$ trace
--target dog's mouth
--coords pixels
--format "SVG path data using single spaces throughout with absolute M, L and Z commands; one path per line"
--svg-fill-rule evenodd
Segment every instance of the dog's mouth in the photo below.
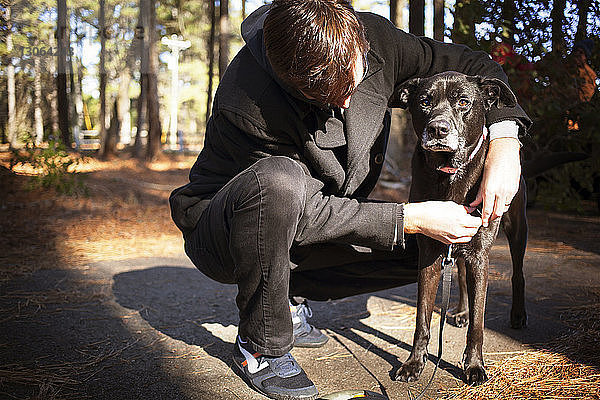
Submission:
M 431 168 L 438 171 L 442 173 L 453 175 L 458 171 L 459 167 L 458 162 L 455 160 L 456 152 L 447 146 L 436 146 L 432 148 L 426 148 L 425 154 L 427 162 Z
M 425 151 L 432 152 L 444 152 L 453 153 L 457 151 L 459 147 L 459 140 L 457 135 L 449 135 L 446 137 L 440 138 L 431 137 L 425 133 L 422 138 L 422 147 Z
M 428 124 L 423 131 L 421 145 L 426 154 L 427 162 L 431 168 L 445 174 L 454 175 L 458 170 L 459 164 L 456 160 L 456 156 L 459 149 L 459 136 L 456 129 L 446 124 L 442 133 L 441 128 L 434 130 Z
M 435 143 L 431 143 L 423 144 L 424 151 L 425 150 L 431 152 L 453 153 L 457 150 L 453 148 L 449 145 L 437 142 Z

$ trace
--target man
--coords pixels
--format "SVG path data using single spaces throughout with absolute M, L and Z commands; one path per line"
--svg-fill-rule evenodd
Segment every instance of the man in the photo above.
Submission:
M 234 368 L 255 389 L 274 399 L 316 399 L 317 390 L 289 352 L 293 345 L 318 346 L 327 341 L 325 335 L 307 323 L 305 302 L 287 302 L 297 296 L 318 300 L 343 297 L 416 282 L 416 242 L 410 233 L 422 233 L 446 243 L 467 243 L 482 224 L 503 214 L 516 192 L 520 174 L 518 130 L 531 124 L 521 107 L 493 109 L 486 115 L 492 136 L 481 190 L 472 206 L 483 203 L 483 219 L 468 215 L 470 208 L 450 202 L 427 202 L 412 204 L 381 203 L 365 200 L 380 174 L 390 128 L 390 108 L 395 102 L 395 88 L 408 79 L 448 70 L 507 79 L 501 68 L 485 54 L 474 52 L 463 46 L 444 44 L 406 34 L 381 17 L 368 13 L 355 13 L 347 0 L 278 0 L 253 12 L 242 24 L 242 35 L 246 43 L 230 64 L 217 91 L 203 149 L 191 171 L 189 184 L 174 191 L 170 199 L 173 219 L 184 234 L 186 253 L 202 272 L 216 281 L 238 284 L 239 332 L 233 352 Z

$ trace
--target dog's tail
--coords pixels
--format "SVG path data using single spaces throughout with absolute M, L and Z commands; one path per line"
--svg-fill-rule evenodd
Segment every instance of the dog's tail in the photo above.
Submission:
M 522 168 L 522 173 L 525 178 L 533 178 L 551 169 L 564 164 L 572 162 L 581 161 L 589 158 L 589 154 L 574 152 L 554 152 L 541 155 L 532 160 L 524 161 Z

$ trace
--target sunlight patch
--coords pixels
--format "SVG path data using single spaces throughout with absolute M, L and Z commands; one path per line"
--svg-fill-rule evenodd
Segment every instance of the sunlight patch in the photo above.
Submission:
M 234 343 L 237 335 L 238 330 L 238 326 L 232 325 L 224 326 L 218 323 L 204 323 L 200 325 L 211 333 L 211 334 L 220 339 L 226 342 Z

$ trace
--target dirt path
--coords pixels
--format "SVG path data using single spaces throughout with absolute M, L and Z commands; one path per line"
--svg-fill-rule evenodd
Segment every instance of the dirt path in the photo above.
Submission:
M 148 166 L 129 160 L 101 163 L 90 159 L 86 175 L 89 197 L 67 198 L 46 190 L 25 190 L 26 179 L 0 170 L 0 183 L 3 248 L 0 254 L 0 398 L 34 399 L 128 399 L 149 398 L 172 399 L 259 399 L 229 368 L 229 352 L 236 333 L 235 287 L 210 281 L 197 271 L 183 254 L 180 234 L 171 222 L 166 202 L 170 189 L 185 182 L 191 158 L 180 158 Z M 530 238 L 526 261 L 526 273 L 529 327 L 519 331 L 508 329 L 510 305 L 510 257 L 506 240 L 499 238 L 492 253 L 484 351 L 493 376 L 500 376 L 494 365 L 544 348 L 578 366 L 586 378 L 600 374 L 600 346 L 591 346 L 579 356 L 567 349 L 546 344 L 564 334 L 576 335 L 582 321 L 589 327 L 600 300 L 600 219 L 529 210 Z M 313 303 L 315 325 L 325 328 L 332 339 L 321 349 L 293 349 L 295 356 L 323 393 L 352 388 L 384 391 L 393 399 L 407 398 L 407 389 L 415 393 L 423 382 L 411 385 L 391 381 L 389 372 L 409 355 L 414 325 L 416 289 L 414 285 L 337 301 Z M 466 330 L 449 327 L 445 336 L 444 367 L 428 394 L 430 398 L 453 395 L 438 390 L 461 387 L 459 369 Z M 598 398 L 598 378 L 581 391 L 579 398 Z M 428 363 L 423 380 L 432 372 L 432 363 Z M 432 340 L 431 354 L 438 352 Z M 592 335 L 598 345 L 600 335 Z

